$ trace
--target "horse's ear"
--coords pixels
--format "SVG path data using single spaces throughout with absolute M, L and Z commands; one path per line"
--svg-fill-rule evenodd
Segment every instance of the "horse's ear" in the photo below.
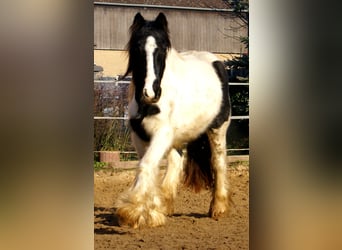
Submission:
M 130 27 L 130 33 L 132 34 L 138 30 L 145 24 L 145 20 L 142 15 L 141 15 L 139 11 L 136 15 L 135 14 L 134 20 L 131 26 Z
M 166 31 L 168 31 L 168 23 L 165 15 L 164 15 L 161 11 L 155 20 L 155 22 L 158 26 Z
M 145 20 L 139 11 L 135 16 L 134 19 L 132 26 L 136 27 L 140 27 L 141 26 L 145 23 Z

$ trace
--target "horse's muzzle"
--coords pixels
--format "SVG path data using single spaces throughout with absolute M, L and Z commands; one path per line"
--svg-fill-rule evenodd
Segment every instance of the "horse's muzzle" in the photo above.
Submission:
M 156 103 L 158 102 L 160 98 L 158 97 L 159 98 L 154 97 L 152 98 L 144 96 L 142 96 L 141 101 L 142 103 L 147 104 L 151 104 Z
M 142 102 L 148 104 L 155 103 L 159 101 L 161 94 L 161 89 L 158 90 L 160 91 L 154 92 L 154 95 L 149 95 L 147 90 L 145 89 L 143 89 L 143 91 L 141 99 Z

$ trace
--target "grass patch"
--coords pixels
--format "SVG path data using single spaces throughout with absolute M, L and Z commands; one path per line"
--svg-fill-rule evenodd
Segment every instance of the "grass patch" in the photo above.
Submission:
M 249 161 L 232 161 L 234 162 L 229 162 L 229 167 L 232 168 L 237 168 L 238 166 L 249 167 Z
M 99 171 L 107 168 L 108 166 L 108 164 L 104 162 L 102 162 L 94 161 L 94 169 L 95 171 Z

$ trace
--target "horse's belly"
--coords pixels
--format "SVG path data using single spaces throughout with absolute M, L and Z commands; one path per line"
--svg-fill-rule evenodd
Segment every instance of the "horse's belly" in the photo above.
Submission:
M 206 112 L 204 111 L 199 115 L 195 116 L 189 114 L 187 117 L 185 116 L 182 121 L 177 124 L 174 129 L 174 136 L 175 144 L 181 144 L 186 143 L 195 139 L 200 135 L 206 131 L 216 116 L 216 112 L 215 114 L 211 109 L 211 113 Z
M 173 124 L 173 128 L 175 140 L 175 143 L 186 143 L 195 139 L 200 135 L 205 132 L 212 123 L 216 117 L 220 110 L 221 102 L 220 96 L 216 94 L 212 96 L 218 96 L 218 98 L 207 97 L 200 98 L 198 101 L 186 103 L 183 101 L 182 105 L 175 105 L 174 108 L 175 108 L 170 118 L 170 123 Z
M 174 116 L 168 117 L 171 119 L 165 119 L 162 114 L 154 115 L 156 116 L 145 117 L 142 122 L 142 125 L 147 134 L 153 135 L 160 129 L 164 127 L 169 127 L 169 129 L 173 131 L 173 140 L 172 144 L 176 147 L 181 147 L 182 144 L 187 143 L 195 139 L 200 135 L 206 131 L 212 122 L 215 118 L 216 114 L 211 109 L 211 113 L 208 111 L 204 111 L 199 115 L 193 112 L 183 116 L 174 117 Z

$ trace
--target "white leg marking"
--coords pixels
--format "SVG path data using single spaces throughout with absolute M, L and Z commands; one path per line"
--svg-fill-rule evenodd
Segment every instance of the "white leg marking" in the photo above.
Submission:
M 229 189 L 227 176 L 226 165 L 226 132 L 230 121 L 226 121 L 220 128 L 216 129 L 212 129 L 208 132 L 209 140 L 211 145 L 212 153 L 212 162 L 214 170 L 215 180 L 214 188 L 213 193 L 213 197 L 211 203 L 209 212 L 211 217 L 216 218 L 222 215 L 227 213 L 229 208 Z
M 162 188 L 163 196 L 164 196 L 167 208 L 167 213 L 170 215 L 174 214 L 173 213 L 173 202 L 176 196 L 177 192 L 177 188 L 180 181 L 181 172 L 183 168 L 183 163 L 184 157 L 179 154 L 176 149 L 172 148 L 170 151 L 167 158 L 168 162 L 167 168 L 162 184 Z
M 117 209 L 116 212 L 119 218 L 120 224 L 126 224 L 135 228 L 146 225 L 152 227 L 165 224 L 165 214 L 167 213 L 165 205 L 158 186 L 158 176 L 159 164 L 165 153 L 170 147 L 172 140 L 172 134 L 168 128 L 161 129 L 153 136 L 149 146 L 140 162 L 135 181 L 130 189 L 125 193 L 120 196 L 116 205 Z

